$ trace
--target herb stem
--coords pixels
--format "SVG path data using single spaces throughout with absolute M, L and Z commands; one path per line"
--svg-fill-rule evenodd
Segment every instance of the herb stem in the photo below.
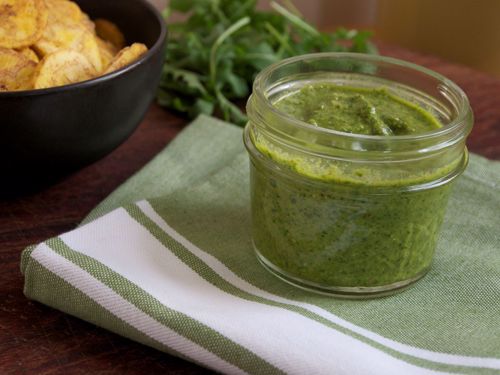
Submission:
M 319 36 L 320 32 L 312 26 L 279 4 L 274 1 L 271 2 L 271 7 L 279 13 L 284 17 L 291 23 L 309 33 L 314 36 Z
M 217 65 L 217 50 L 223 43 L 227 38 L 236 32 L 243 27 L 250 23 L 250 17 L 246 16 L 237 21 L 224 31 L 216 40 L 211 48 L 210 53 L 209 69 L 210 73 L 210 81 L 215 88 Z
M 302 17 L 302 13 L 299 10 L 291 0 L 282 0 L 283 3 L 291 12 L 299 17 Z
M 266 22 L 265 24 L 265 28 L 269 31 L 270 34 L 276 38 L 279 43 L 281 48 L 292 54 L 294 52 L 287 40 L 280 32 L 273 27 L 270 23 Z
M 221 108 L 224 114 L 224 119 L 228 121 L 232 118 L 240 123 L 244 123 L 248 120 L 246 115 L 242 113 L 240 109 L 234 104 L 226 98 L 222 92 L 217 88 L 215 90 L 216 98 L 218 99 Z

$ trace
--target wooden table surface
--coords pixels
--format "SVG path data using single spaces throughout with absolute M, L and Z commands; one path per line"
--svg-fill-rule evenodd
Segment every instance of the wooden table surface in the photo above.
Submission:
M 23 279 L 19 271 L 20 253 L 25 247 L 74 228 L 92 208 L 161 150 L 186 125 L 186 120 L 152 105 L 144 121 L 128 141 L 104 159 L 77 172 L 43 191 L 21 198 L 0 200 L 0 375 L 21 374 L 53 375 L 60 374 L 117 374 L 124 375 L 147 374 L 197 374 L 210 372 L 187 362 L 143 346 L 40 304 L 26 299 L 23 294 Z M 475 126 L 468 143 L 469 150 L 493 159 L 500 159 L 500 80 L 466 67 L 448 63 L 434 57 L 415 53 L 395 47 L 381 47 L 381 53 L 417 63 L 448 76 L 462 87 L 469 97 L 475 114 Z

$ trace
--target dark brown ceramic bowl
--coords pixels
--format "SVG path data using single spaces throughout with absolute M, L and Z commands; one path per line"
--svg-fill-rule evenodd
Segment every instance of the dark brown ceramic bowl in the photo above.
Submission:
M 130 65 L 107 75 L 76 84 L 40 90 L 0 93 L 0 185 L 11 185 L 17 182 L 35 183 L 37 179 L 44 179 L 62 175 L 99 159 L 120 145 L 135 129 L 143 118 L 155 94 L 160 78 L 166 40 L 166 26 L 159 12 L 145 0 L 76 0 L 79 6 L 92 18 L 106 18 L 117 24 L 124 34 L 128 44 L 139 42 L 146 44 L 150 51 Z

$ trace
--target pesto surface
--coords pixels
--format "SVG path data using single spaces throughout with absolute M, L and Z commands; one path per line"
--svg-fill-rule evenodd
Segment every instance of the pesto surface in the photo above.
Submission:
M 252 203 L 254 242 L 259 253 L 284 275 L 307 283 L 330 287 L 378 287 L 415 279 L 424 274 L 430 266 L 448 199 L 450 184 L 415 192 L 404 191 L 404 187 L 435 179 L 445 174 L 445 169 L 430 175 L 421 174 L 417 165 L 415 175 L 406 175 L 389 181 L 389 186 L 383 184 L 383 171 L 375 173 L 369 170 L 359 181 L 345 175 L 344 170 L 334 163 L 326 166 L 300 154 L 292 154 L 261 140 L 253 139 L 256 147 L 263 155 L 281 166 L 285 173 L 278 173 L 257 159 L 252 160 Z M 362 89 L 324 84 L 307 86 L 277 101 L 274 106 L 290 115 L 314 125 L 351 133 L 385 135 L 417 134 L 439 128 L 440 124 L 430 113 L 381 89 Z M 379 187 L 384 186 L 385 192 L 381 193 Z
M 441 124 L 430 114 L 414 104 L 392 94 L 384 88 L 371 89 L 365 88 L 359 88 L 324 83 L 308 85 L 297 91 L 293 92 L 274 103 L 275 107 L 295 118 L 316 126 L 349 133 L 372 135 L 400 135 L 417 134 L 440 128 Z

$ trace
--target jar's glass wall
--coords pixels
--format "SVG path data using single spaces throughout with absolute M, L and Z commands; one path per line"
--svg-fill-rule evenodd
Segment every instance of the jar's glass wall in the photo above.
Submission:
M 268 265 L 285 278 L 303 280 L 315 285 L 326 292 L 331 286 L 335 289 L 397 285 L 422 276 L 430 267 L 450 190 L 450 184 L 413 192 L 393 190 L 381 193 L 362 186 L 348 187 L 338 184 L 328 184 L 280 174 L 252 157 L 251 170 L 251 191 L 253 231 L 254 244 L 259 256 L 268 261 Z
M 465 95 L 456 85 L 435 73 L 413 65 L 387 58 L 349 54 L 317 54 L 291 59 L 267 69 L 258 76 L 247 109 L 250 121 L 245 130 L 245 142 L 251 158 L 251 188 L 254 245 L 260 259 L 271 271 L 293 284 L 319 291 L 343 295 L 362 295 L 379 294 L 405 286 L 422 276 L 430 267 L 452 182 L 463 170 L 467 163 L 465 140 L 472 126 L 472 114 Z M 438 118 L 443 125 L 440 129 L 417 135 L 384 137 L 343 133 L 303 123 L 273 108 L 273 102 L 301 87 L 316 82 L 326 82 L 354 87 L 383 87 L 400 97 L 425 109 Z
M 472 115 L 466 99 L 453 83 L 422 68 L 416 69 L 411 64 L 395 63 L 391 59 L 343 54 L 330 58 L 326 53 L 291 60 L 262 73 L 255 81 L 254 92 L 249 102 L 248 111 L 252 123 L 256 125 L 253 129 L 253 136 L 257 146 L 277 155 L 285 161 L 295 160 L 299 169 L 316 164 L 315 173 L 322 179 L 332 173 L 352 182 L 393 185 L 403 179 L 413 179 L 415 183 L 406 185 L 417 185 L 417 181 L 434 180 L 436 175 L 453 177 L 453 171 L 460 171 L 466 159 L 463 154 L 466 136 L 470 131 Z M 272 103 L 306 85 L 326 82 L 346 86 L 372 88 L 382 87 L 395 95 L 419 106 L 435 116 L 445 126 L 440 131 L 414 136 L 382 137 L 340 133 L 332 130 L 310 126 L 287 116 L 272 108 Z

